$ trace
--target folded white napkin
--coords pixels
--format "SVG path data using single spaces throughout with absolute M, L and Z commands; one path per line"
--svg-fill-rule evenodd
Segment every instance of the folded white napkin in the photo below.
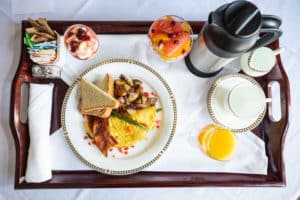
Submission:
M 52 178 L 51 168 L 49 138 L 50 127 L 52 106 L 52 102 L 53 84 L 30 84 L 29 89 L 29 102 L 28 113 L 29 129 L 30 141 L 25 178 L 26 182 L 43 182 L 48 180 Z
M 187 171 L 200 172 L 223 172 L 232 173 L 263 174 L 267 174 L 267 158 L 263 141 L 250 132 L 237 134 L 238 144 L 236 153 L 230 161 L 223 162 L 214 160 L 210 158 L 202 152 L 197 143 L 197 136 L 201 128 L 208 124 L 213 123 L 207 111 L 206 104 L 207 92 L 211 84 L 217 77 L 207 79 L 196 77 L 189 72 L 183 61 L 172 63 L 163 62 L 153 51 L 149 46 L 149 42 L 146 35 L 99 35 L 100 43 L 100 49 L 97 55 L 89 61 L 83 61 L 75 59 L 68 53 L 66 55 L 66 61 L 64 66 L 62 66 L 62 78 L 67 84 L 71 84 L 79 74 L 90 65 L 97 62 L 112 58 L 126 58 L 135 59 L 151 66 L 165 78 L 174 93 L 176 99 L 178 111 L 178 121 L 175 135 L 170 146 L 160 159 L 144 171 L 179 171 L 183 172 Z M 59 130 L 51 136 L 51 145 L 56 147 L 51 149 L 52 155 L 52 169 L 61 170 L 86 170 L 91 169 L 80 162 L 64 141 L 62 130 Z M 221 73 L 231 73 L 230 69 L 226 69 Z

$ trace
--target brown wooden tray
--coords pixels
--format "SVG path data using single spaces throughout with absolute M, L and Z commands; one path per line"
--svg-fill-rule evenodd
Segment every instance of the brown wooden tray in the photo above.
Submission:
M 277 56 L 277 64 L 269 74 L 261 78 L 257 79 L 267 93 L 268 91 L 268 84 L 273 81 L 278 81 L 280 85 L 281 99 L 281 120 L 277 122 L 273 122 L 268 118 L 269 109 L 261 125 L 253 131 L 265 141 L 266 149 L 266 153 L 268 157 L 268 171 L 267 175 L 236 174 L 230 173 L 208 173 L 186 172 L 141 172 L 133 175 L 123 176 L 111 176 L 102 174 L 92 170 L 86 171 L 52 171 L 53 175 L 52 180 L 42 183 L 34 183 L 18 182 L 25 174 L 28 147 L 29 143 L 28 125 L 20 122 L 20 104 L 21 84 L 30 82 L 41 83 L 55 82 L 51 126 L 51 134 L 60 127 L 60 112 L 63 98 L 68 87 L 62 80 L 39 80 L 32 77 L 30 71 L 32 64 L 30 60 L 25 47 L 22 41 L 21 56 L 20 63 L 12 83 L 10 113 L 10 124 L 15 143 L 16 151 L 15 185 L 15 189 L 43 188 L 85 188 L 108 187 L 166 187 L 189 186 L 285 186 L 286 182 L 285 177 L 285 169 L 283 157 L 283 148 L 289 122 L 290 102 L 290 95 L 289 82 L 281 61 L 280 56 Z M 50 21 L 49 23 L 59 34 L 63 34 L 67 27 L 75 23 L 82 23 L 88 25 L 98 34 L 146 34 L 151 23 L 148 21 L 121 21 Z M 191 22 L 194 33 L 199 33 L 204 23 L 199 21 Z M 22 39 L 24 36 L 24 29 L 29 26 L 28 21 L 22 21 Z M 278 40 L 269 46 L 274 49 L 279 48 L 279 42 Z

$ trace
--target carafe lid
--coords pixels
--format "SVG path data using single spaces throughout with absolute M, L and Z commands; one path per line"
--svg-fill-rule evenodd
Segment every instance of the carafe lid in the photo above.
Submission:
M 255 5 L 250 2 L 242 0 L 238 0 L 228 4 L 223 5 L 216 10 L 210 13 L 208 20 L 203 29 L 203 37 L 205 42 L 207 46 L 215 55 L 220 56 L 226 58 L 236 57 L 250 49 L 255 43 L 257 39 L 258 34 L 261 27 L 261 22 L 262 18 L 261 14 L 259 10 Z
M 224 13 L 224 23 L 227 31 L 231 33 L 233 35 L 243 37 L 248 37 L 252 35 L 254 33 L 260 28 L 261 20 L 261 15 L 259 9 L 253 4 L 246 1 L 236 1 L 229 5 L 226 9 Z

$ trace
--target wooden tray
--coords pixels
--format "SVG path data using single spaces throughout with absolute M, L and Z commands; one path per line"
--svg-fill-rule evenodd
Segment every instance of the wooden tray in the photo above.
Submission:
M 40 188 L 84 188 L 107 187 L 165 187 L 188 186 L 285 186 L 286 182 L 285 177 L 285 169 L 283 157 L 283 148 L 289 122 L 290 96 L 289 81 L 281 62 L 280 56 L 277 56 L 277 64 L 269 74 L 261 78 L 257 79 L 269 96 L 271 95 L 268 89 L 268 85 L 273 81 L 277 81 L 280 85 L 281 99 L 281 121 L 275 122 L 269 119 L 268 110 L 266 116 L 260 126 L 253 131 L 265 141 L 266 151 L 268 158 L 268 171 L 267 175 L 236 174 L 230 173 L 208 173 L 186 172 L 141 172 L 133 175 L 123 176 L 111 176 L 102 174 L 92 170 L 86 171 L 52 171 L 53 175 L 52 180 L 42 183 L 34 183 L 18 182 L 25 174 L 28 147 L 29 143 L 28 125 L 20 122 L 20 114 L 21 84 L 30 82 L 41 83 L 55 82 L 51 126 L 51 134 L 60 127 L 60 111 L 64 95 L 68 87 L 62 80 L 39 80 L 32 77 L 30 71 L 32 64 L 30 60 L 25 47 L 22 42 L 21 54 L 21 59 L 12 84 L 11 102 L 10 109 L 10 124 L 15 143 L 16 149 L 15 189 Z M 59 34 L 63 34 L 67 27 L 76 23 L 82 23 L 88 25 L 98 34 L 146 34 L 151 24 L 149 21 L 130 22 L 126 21 L 119 22 L 115 21 L 106 22 L 100 21 L 49 21 L 50 26 L 56 30 Z M 204 23 L 199 21 L 190 22 L 194 32 L 198 34 Z M 29 26 L 28 21 L 22 21 L 22 41 L 24 36 L 24 29 Z M 279 47 L 278 40 L 269 46 L 274 49 Z

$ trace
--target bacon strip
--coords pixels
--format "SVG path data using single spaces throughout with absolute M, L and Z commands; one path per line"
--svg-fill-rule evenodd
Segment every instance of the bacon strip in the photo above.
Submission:
M 93 117 L 92 127 L 91 127 L 94 134 L 94 140 L 96 145 L 105 157 L 107 157 L 108 153 L 108 149 L 109 149 L 117 144 L 117 142 L 114 137 L 110 135 L 109 130 L 108 118 L 101 118 Z

